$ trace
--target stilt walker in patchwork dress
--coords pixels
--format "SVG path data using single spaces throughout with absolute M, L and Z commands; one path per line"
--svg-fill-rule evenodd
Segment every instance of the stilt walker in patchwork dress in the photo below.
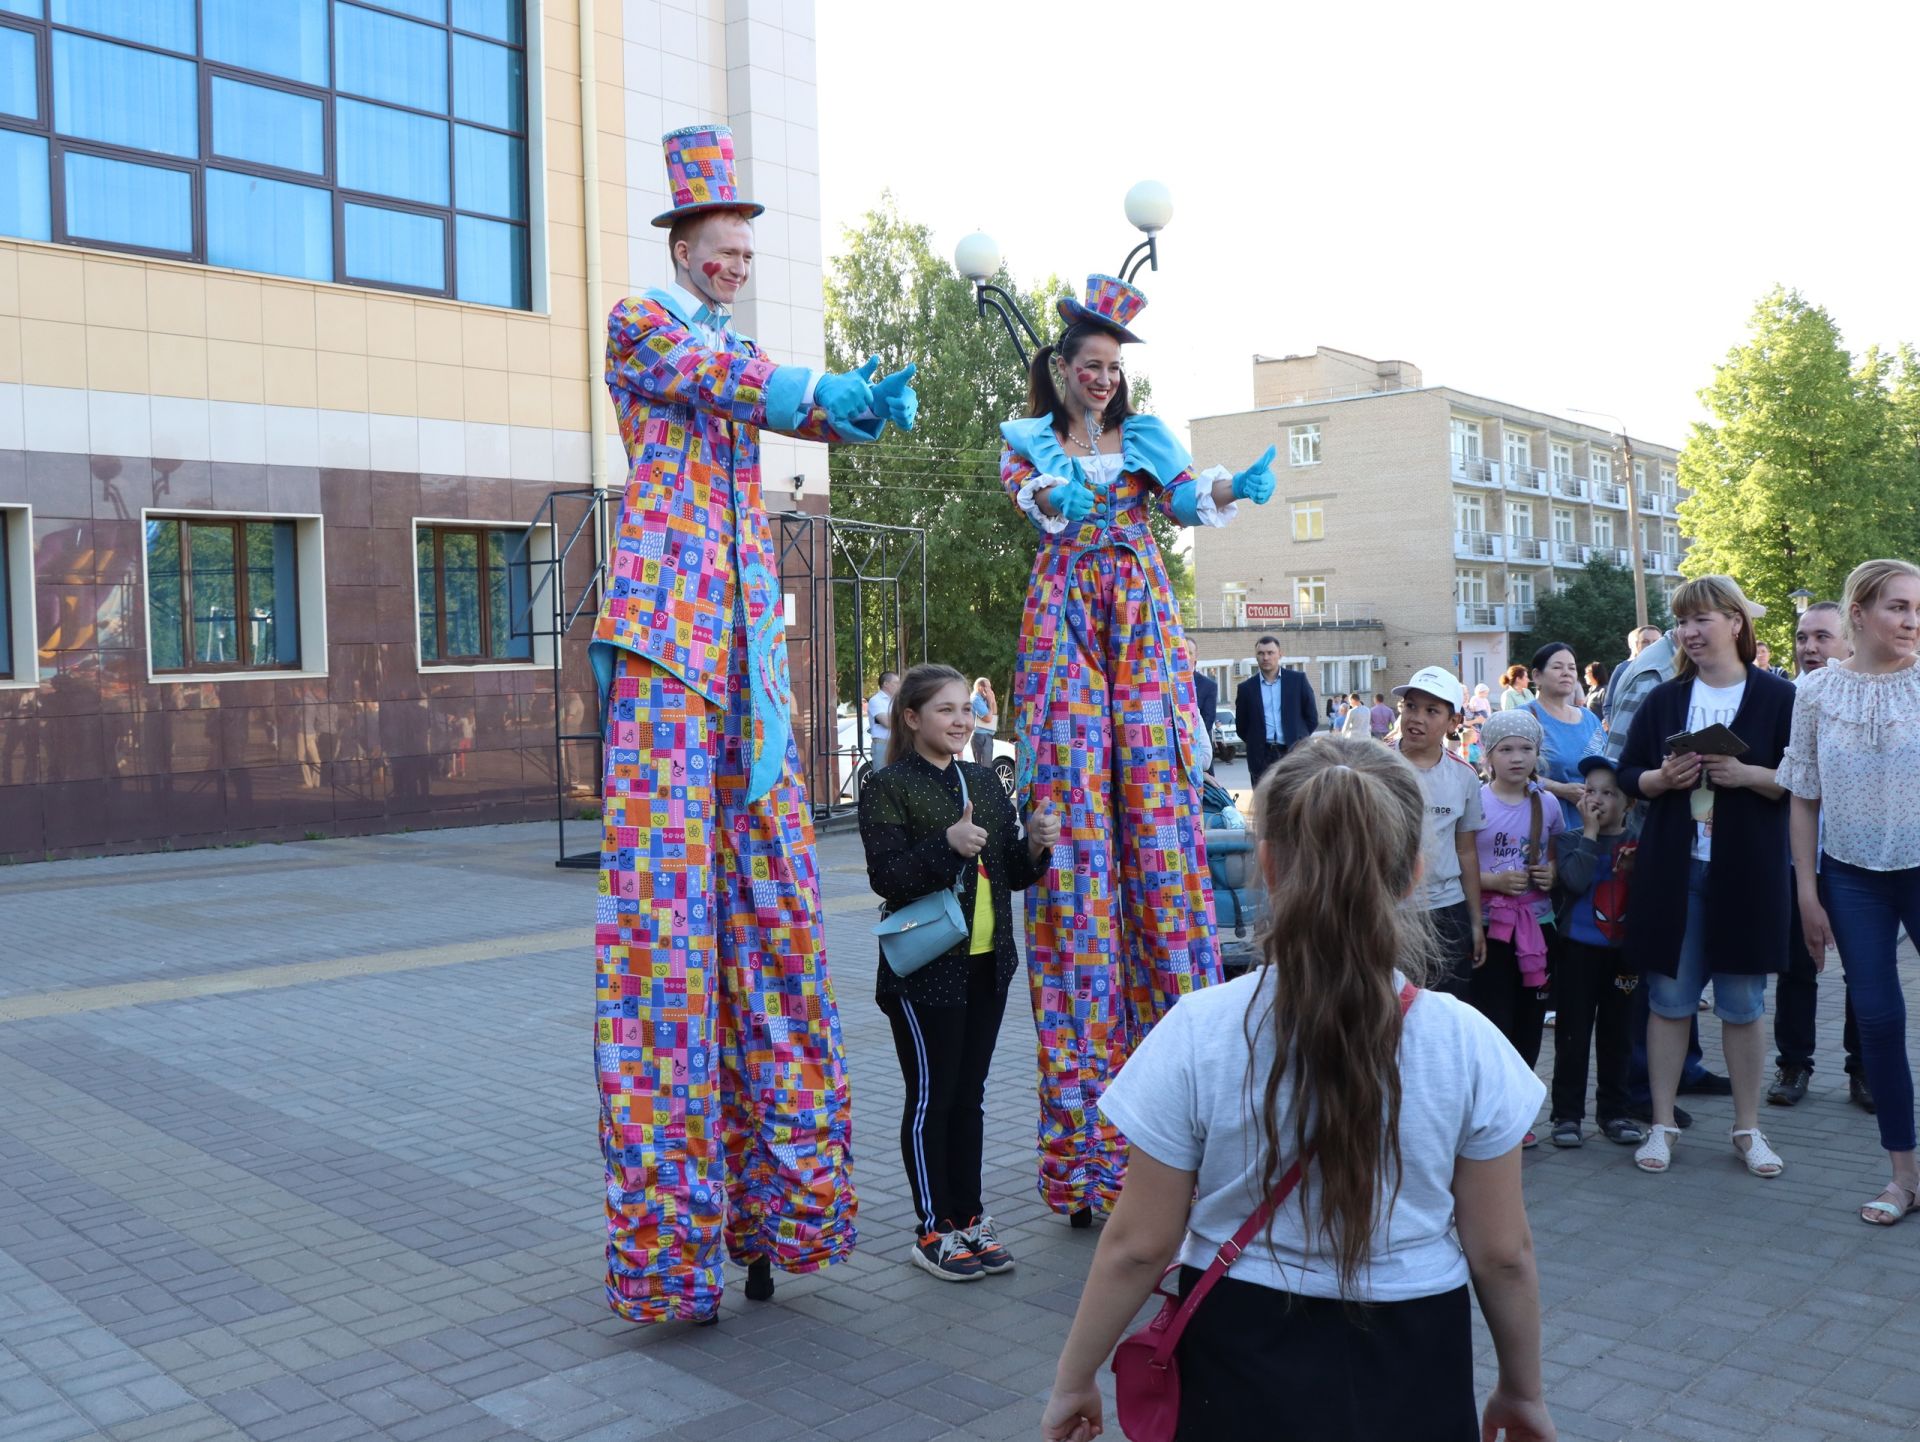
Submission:
M 1083 1227 L 1112 1207 L 1124 1176 L 1125 1141 L 1098 1111 L 1099 1096 L 1140 1039 L 1181 996 L 1221 977 L 1201 816 L 1199 770 L 1203 753 L 1190 654 L 1148 515 L 1154 505 L 1182 526 L 1226 524 L 1242 498 L 1263 505 L 1273 492 L 1272 451 L 1236 476 L 1217 466 L 1196 477 L 1187 450 L 1156 416 L 1132 414 L 1119 355 L 1146 297 L 1129 284 L 1098 274 L 1089 279 L 1085 303 L 1061 301 L 1064 335 L 1035 354 L 1030 371 L 1030 418 L 1003 424 L 1002 482 L 1041 534 L 1018 649 L 1013 704 L 1022 810 L 1053 804 L 1066 821 L 1051 871 L 1027 894 L 1028 964 L 1040 1059 L 1039 1191 L 1050 1207 Z
M 716 1318 L 725 1256 L 748 1266 L 748 1296 L 771 1296 L 771 1269 L 806 1272 L 845 1258 L 855 1243 L 848 1090 L 837 1011 L 827 975 L 810 812 L 797 772 L 779 570 L 761 498 L 757 432 L 764 428 L 815 441 L 874 441 L 888 419 L 910 428 L 917 403 L 909 369 L 873 382 L 874 362 L 847 376 L 776 364 L 729 327 L 730 308 L 751 272 L 754 205 L 737 196 L 730 132 L 713 126 L 674 131 L 664 141 L 675 206 L 653 222 L 667 228 L 676 284 L 624 300 L 609 316 L 607 376 L 630 466 L 605 596 L 589 651 L 602 699 L 606 752 L 603 843 L 596 934 L 596 1050 L 608 1227 L 608 1303 L 633 1322 Z

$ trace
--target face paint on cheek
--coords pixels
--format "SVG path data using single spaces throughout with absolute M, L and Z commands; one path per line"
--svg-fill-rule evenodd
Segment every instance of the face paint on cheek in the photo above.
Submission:
M 1089 371 L 1076 369 L 1075 376 L 1082 388 L 1091 388 L 1100 378 L 1094 373 Z
M 710 260 L 702 264 L 703 274 L 710 280 L 714 279 L 724 268 L 720 261 Z

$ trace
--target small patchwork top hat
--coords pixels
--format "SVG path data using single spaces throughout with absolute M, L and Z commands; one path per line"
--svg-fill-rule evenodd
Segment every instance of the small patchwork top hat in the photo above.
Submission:
M 1122 343 L 1139 343 L 1140 338 L 1128 329 L 1128 324 L 1146 306 L 1147 298 L 1137 287 L 1112 276 L 1093 274 L 1087 278 L 1084 304 L 1065 297 L 1058 302 L 1059 313 L 1069 326 L 1081 322 L 1102 326 L 1114 333 Z
M 733 139 L 730 127 L 710 124 L 684 127 L 669 132 L 662 137 L 673 207 L 652 219 L 654 227 L 669 228 L 686 216 L 715 211 L 733 211 L 750 218 L 763 213 L 765 206 L 740 198 L 737 182 Z

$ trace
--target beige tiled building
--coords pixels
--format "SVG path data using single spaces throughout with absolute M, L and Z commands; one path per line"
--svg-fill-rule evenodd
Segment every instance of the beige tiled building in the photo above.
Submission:
M 671 280 L 664 235 L 649 222 L 670 205 L 659 137 L 681 125 L 731 124 L 744 194 L 762 202 L 754 279 L 737 322 L 780 359 L 819 367 L 823 342 L 813 0 L 157 0 L 88 9 L 15 0 L 0 5 L 0 39 L 11 59 L 0 85 L 0 662 L 0 859 L 554 814 L 557 725 L 577 733 L 593 723 L 582 635 L 531 640 L 502 618 L 528 610 L 517 574 L 553 555 L 557 528 L 536 524 L 551 492 L 625 484 L 625 463 L 602 377 L 605 316 L 625 294 Z M 763 451 L 770 506 L 786 506 L 801 475 L 809 510 L 823 504 L 825 448 L 770 437 Z
M 1596 554 L 1629 565 L 1630 527 L 1639 526 L 1649 599 L 1656 604 L 1677 585 L 1684 543 L 1677 528 L 1676 450 L 1634 437 L 1632 467 L 1639 513 L 1628 515 L 1625 460 L 1618 435 L 1600 426 L 1425 383 L 1417 366 L 1322 348 L 1311 355 L 1254 359 L 1254 409 L 1192 421 L 1193 452 L 1199 464 L 1237 464 L 1272 443 L 1279 485 L 1272 503 L 1226 528 L 1197 531 L 1194 552 L 1199 660 L 1226 680 L 1264 629 L 1280 634 L 1289 663 L 1304 667 L 1317 692 L 1384 691 L 1424 664 L 1446 664 L 1468 684 L 1496 685 L 1515 635 L 1532 627 L 1538 598 L 1566 582 Z M 1268 620 L 1277 604 L 1291 611 L 1285 621 Z

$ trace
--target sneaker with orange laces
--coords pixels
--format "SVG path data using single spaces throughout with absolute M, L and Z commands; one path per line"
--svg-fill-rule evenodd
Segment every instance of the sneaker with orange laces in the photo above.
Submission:
M 921 1234 L 910 1251 L 910 1261 L 940 1280 L 952 1282 L 967 1282 L 980 1279 L 984 1274 L 981 1263 L 970 1248 L 965 1234 L 956 1229 Z
M 962 1236 L 985 1274 L 1000 1274 L 1014 1270 L 1016 1263 L 1010 1252 L 998 1241 L 994 1222 L 990 1215 L 983 1214 L 972 1219 L 967 1227 L 962 1230 Z

